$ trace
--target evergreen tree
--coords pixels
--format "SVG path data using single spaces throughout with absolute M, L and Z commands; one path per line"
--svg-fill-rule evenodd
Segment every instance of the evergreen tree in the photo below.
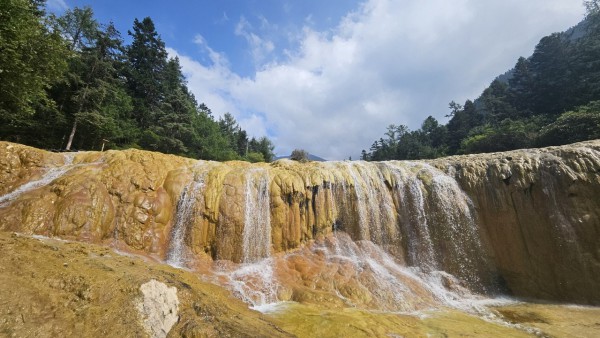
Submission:
M 130 97 L 126 94 L 123 81 L 119 78 L 118 69 L 121 61 L 122 43 L 118 33 L 112 24 L 101 30 L 99 24 L 94 20 L 92 9 L 88 8 L 68 10 L 63 17 L 59 18 L 59 27 L 66 38 L 73 53 L 69 60 L 69 68 L 63 83 L 56 86 L 53 91 L 55 97 L 70 124 L 70 129 L 66 142 L 65 149 L 70 150 L 79 129 L 84 131 L 78 139 L 77 148 L 99 149 L 106 139 L 117 145 L 131 141 L 133 137 L 133 124 L 129 117 L 131 109 Z
M 483 105 L 483 109 L 482 113 L 487 122 L 497 123 L 507 118 L 513 118 L 517 116 L 517 110 L 512 106 L 509 95 L 508 84 L 495 79 L 488 88 L 485 89 L 479 99 Z
M 209 108 L 204 104 L 200 104 L 197 108 L 197 113 L 193 118 L 194 139 L 193 142 L 194 146 L 192 150 L 192 156 L 198 158 L 212 160 L 230 160 L 237 159 L 237 155 L 230 146 L 230 141 L 227 136 L 223 133 L 219 124 L 215 121 Z
M 126 72 L 129 92 L 133 99 L 134 111 L 134 117 L 141 129 L 146 129 L 157 122 L 157 117 L 162 114 L 159 112 L 161 104 L 165 97 L 164 84 L 165 70 L 168 64 L 166 48 L 164 43 L 156 31 L 153 22 L 148 16 L 141 21 L 134 19 L 133 32 L 129 31 L 128 33 L 133 39 L 132 43 L 126 50 L 128 61 L 127 74 Z
M 531 105 L 532 109 L 535 114 L 544 114 L 557 115 L 564 111 L 568 106 L 573 94 L 572 90 L 575 83 L 568 56 L 570 46 L 569 42 L 562 34 L 554 33 L 549 36 L 542 38 L 536 47 L 530 61 L 535 83 L 531 95 Z
M 58 31 L 52 27 L 53 21 L 44 15 L 43 2 L 30 0 L 3 0 L 0 5 L 0 138 L 21 142 L 29 142 L 37 137 L 33 135 L 28 136 L 28 130 L 37 123 L 32 117 L 37 110 L 46 115 L 56 114 L 54 102 L 47 95 L 47 90 L 61 75 L 66 67 L 66 47 Z
M 193 146 L 193 132 L 192 118 L 196 111 L 197 104 L 192 94 L 188 91 L 178 58 L 168 60 L 164 73 L 164 99 L 156 113 L 155 118 L 157 122 L 150 128 L 160 139 L 159 145 L 156 150 L 168 153 L 183 154 L 189 154 L 188 146 Z
M 274 149 L 274 146 L 268 138 L 263 136 L 258 139 L 253 137 L 249 142 L 249 146 L 250 152 L 262 154 L 261 155 L 264 162 L 271 162 L 276 154 L 273 153 Z
M 523 57 L 520 57 L 517 62 L 513 70 L 512 76 L 509 80 L 509 85 L 508 92 L 509 100 L 513 107 L 522 115 L 527 116 L 531 115 L 531 94 L 534 88 L 534 83 L 533 74 L 530 68 L 531 67 L 529 61 Z

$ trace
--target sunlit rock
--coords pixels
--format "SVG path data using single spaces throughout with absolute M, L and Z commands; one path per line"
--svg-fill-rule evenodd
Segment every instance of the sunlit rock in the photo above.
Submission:
M 435 291 L 414 287 L 430 278 L 447 289 L 465 289 L 486 294 L 500 292 L 522 296 L 594 304 L 600 303 L 600 251 L 597 238 L 600 231 L 600 141 L 590 141 L 566 146 L 488 154 L 457 156 L 427 161 L 370 163 L 364 162 L 299 162 L 280 160 L 270 164 L 251 164 L 244 162 L 221 163 L 201 161 L 137 150 L 56 154 L 12 143 L 0 142 L 0 229 L 114 245 L 127 250 L 144 253 L 179 266 L 194 266 L 215 260 L 252 263 L 273 257 L 270 273 L 283 281 L 276 293 L 282 298 L 307 302 L 326 301 L 340 305 L 361 304 L 366 307 L 388 309 L 390 296 L 373 294 L 372 288 L 386 289 L 372 283 L 374 276 L 394 270 L 398 266 L 425 274 L 407 278 L 394 277 L 419 297 L 393 301 L 421 307 L 436 301 Z M 336 253 L 323 251 L 338 233 L 359 244 L 358 255 L 379 262 L 362 275 L 358 271 L 373 261 L 364 260 L 356 266 L 332 259 Z M 384 266 L 387 259 L 378 250 L 382 250 L 395 265 Z M 285 256 L 304 253 L 306 257 Z

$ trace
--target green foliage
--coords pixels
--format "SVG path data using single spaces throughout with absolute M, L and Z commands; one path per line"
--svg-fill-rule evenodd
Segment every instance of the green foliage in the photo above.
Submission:
M 600 0 L 583 1 L 587 11 L 586 19 L 575 28 L 563 33 L 555 33 L 541 39 L 531 57 L 518 59 L 513 69 L 492 82 L 475 101 L 467 100 L 463 106 L 453 101 L 449 104 L 449 120 L 446 126 L 441 126 L 428 117 L 419 130 L 413 131 L 391 125 L 383 138 L 374 142 L 369 152 L 363 150 L 361 158 L 367 160 L 416 159 L 456 154 L 501 151 L 534 146 L 557 145 L 600 137 L 598 130 L 598 104 L 600 97 Z
M 26 0 L 3 0 L 0 4 L 0 138 L 18 141 L 23 140 L 28 127 L 35 123 L 31 120 L 40 106 L 48 113 L 54 113 L 54 103 L 47 95 L 46 90 L 59 78 L 66 66 L 67 52 L 65 43 L 54 26 L 55 22 L 43 16 L 43 11 L 39 6 L 39 2 Z
M 265 159 L 262 153 L 256 152 L 251 152 L 246 156 L 246 160 L 252 163 L 261 162 L 265 162 Z
M 96 36 L 99 29 L 99 24 L 93 17 L 93 10 L 89 7 L 82 8 L 76 8 L 72 10 L 68 9 L 63 16 L 57 19 L 57 24 L 61 34 L 67 43 L 68 48 L 73 51 L 81 51 L 84 49 L 94 45 Z
M 539 130 L 539 122 L 537 119 L 521 120 L 516 120 L 506 119 L 495 125 L 488 124 L 478 127 L 472 129 L 468 137 L 464 138 L 461 143 L 460 153 L 475 153 L 504 151 L 514 149 L 530 147 L 534 142 L 536 135 L 535 131 Z
M 562 113 L 558 119 L 541 129 L 537 144 L 540 146 L 545 146 L 566 144 L 591 139 L 600 139 L 600 101 L 593 101 L 587 105 L 580 107 L 576 110 Z
M 399 126 L 393 125 L 388 126 L 385 139 L 381 138 L 379 141 L 375 141 L 368 154 L 364 149 L 361 155 L 362 160 L 380 161 L 393 159 L 396 160 L 409 160 L 439 157 L 445 155 L 447 146 L 444 143 L 447 133 L 447 127 L 440 125 L 438 121 L 430 115 L 423 123 L 420 129 L 411 132 L 404 124 Z M 453 105 L 458 108 L 461 105 Z
M 306 162 L 309 161 L 309 156 L 308 152 L 302 149 L 294 149 L 291 154 L 290 159 L 296 161 L 302 162 Z
M 258 139 L 252 138 L 249 142 L 249 148 L 251 152 L 260 153 L 262 156 L 264 162 L 271 162 L 275 155 L 273 151 L 275 147 L 272 143 L 268 138 L 264 136 Z
M 135 20 L 131 33 L 132 43 L 124 47 L 120 34 L 112 24 L 102 25 L 95 20 L 93 11 L 90 7 L 69 9 L 62 17 L 46 16 L 39 0 L 7 0 L 0 3 L 0 138 L 46 148 L 100 149 L 107 139 L 106 148 L 134 147 L 211 160 L 237 160 L 245 158 L 252 161 L 271 161 L 274 155 L 272 142 L 265 137 L 249 140 L 247 133 L 237 123 L 231 114 L 226 114 L 223 120 L 215 121 L 209 108 L 198 103 L 187 87 L 178 58 L 169 59 L 164 44 L 151 19 Z

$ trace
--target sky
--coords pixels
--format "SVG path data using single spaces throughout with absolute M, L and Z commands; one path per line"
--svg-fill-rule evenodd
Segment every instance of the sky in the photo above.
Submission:
M 99 23 L 113 22 L 127 41 L 134 18 L 151 17 L 171 57 L 179 57 L 188 86 L 199 102 L 205 103 L 217 118 L 229 111 L 252 137 L 268 136 L 275 145 L 275 154 L 286 155 L 299 148 L 329 160 L 357 159 L 363 149 L 368 150 L 374 141 L 383 136 L 389 124 L 406 125 L 412 130 L 418 129 L 425 118 L 430 115 L 446 124 L 449 101 L 463 103 L 468 99 L 475 99 L 494 78 L 513 67 L 519 56 L 530 56 L 541 37 L 570 28 L 583 19 L 585 10 L 580 0 L 226 0 L 167 1 L 149 0 L 47 0 L 47 10 L 59 14 L 70 8 L 91 6 Z

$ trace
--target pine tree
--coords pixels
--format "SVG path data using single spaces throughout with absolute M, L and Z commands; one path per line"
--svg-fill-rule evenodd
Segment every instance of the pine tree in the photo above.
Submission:
M 523 57 L 520 57 L 514 67 L 512 76 L 509 80 L 509 86 L 508 90 L 509 100 L 514 107 L 519 111 L 521 115 L 527 116 L 531 114 L 531 109 L 530 105 L 531 99 L 531 95 L 534 85 L 533 73 L 531 71 L 529 61 Z
M 27 130 L 36 121 L 32 118 L 35 113 L 36 109 L 50 115 L 55 111 L 53 101 L 48 98 L 46 90 L 60 77 L 66 67 L 66 47 L 58 31 L 50 27 L 53 23 L 49 18 L 45 17 L 43 9 L 43 2 L 27 0 L 3 0 L 0 5 L 0 138 L 16 141 L 26 142 L 32 139 L 27 138 Z
M 69 69 L 66 75 L 64 83 L 54 88 L 53 93 L 70 124 L 70 129 L 66 142 L 65 149 L 70 150 L 77 135 L 81 135 L 77 141 L 77 148 L 94 149 L 100 149 L 102 143 L 108 140 L 115 144 L 131 142 L 133 128 L 129 115 L 131 108 L 130 98 L 126 94 L 123 81 L 119 77 L 118 69 L 121 63 L 122 47 L 120 36 L 112 24 L 101 30 L 99 25 L 93 17 L 93 11 L 88 7 L 68 10 L 64 16 L 58 19 L 59 24 L 62 34 L 67 39 L 72 55 L 69 60 Z
M 129 31 L 128 33 L 133 39 L 132 43 L 126 50 L 126 54 L 128 58 L 127 79 L 129 92 L 133 99 L 134 107 L 134 116 L 140 128 L 145 129 L 157 122 L 157 115 L 160 115 L 160 107 L 165 97 L 164 86 L 165 69 L 167 68 L 167 53 L 164 43 L 156 31 L 153 22 L 148 16 L 141 21 L 134 19 L 133 32 Z

